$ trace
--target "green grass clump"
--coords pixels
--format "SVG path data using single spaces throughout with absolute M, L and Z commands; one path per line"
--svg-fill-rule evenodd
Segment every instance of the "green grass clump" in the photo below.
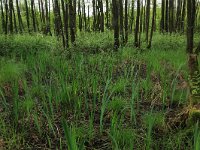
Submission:
M 4 83 L 18 80 L 19 78 L 23 76 L 26 70 L 26 66 L 25 65 L 21 63 L 17 63 L 14 61 L 7 61 L 3 59 L 3 60 L 0 61 L 0 85 L 2 85 Z

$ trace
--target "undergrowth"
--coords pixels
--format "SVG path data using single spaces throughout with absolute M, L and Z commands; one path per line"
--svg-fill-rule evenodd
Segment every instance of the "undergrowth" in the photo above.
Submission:
M 189 126 L 181 122 L 174 123 L 174 116 L 180 112 L 184 107 L 188 105 L 187 64 L 187 56 L 185 53 L 185 37 L 178 35 L 155 35 L 152 49 L 148 50 L 144 46 L 140 49 L 133 48 L 132 43 L 132 36 L 127 45 L 116 52 L 112 50 L 112 44 L 113 38 L 111 33 L 101 34 L 94 33 L 90 34 L 86 33 L 78 37 L 75 47 L 63 50 L 58 42 L 54 38 L 50 37 L 19 35 L 12 37 L 0 36 L 0 57 L 1 55 L 0 65 L 0 148 L 9 149 L 68 149 L 72 150 L 81 149 L 186 149 L 197 149 L 200 147 L 199 142 L 199 123 Z

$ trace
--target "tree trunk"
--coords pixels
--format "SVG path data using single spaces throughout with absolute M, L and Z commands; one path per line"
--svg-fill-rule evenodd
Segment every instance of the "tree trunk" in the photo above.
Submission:
M 13 31 L 13 1 L 11 0 L 9 0 L 9 31 L 12 35 Z
M 72 44 L 75 44 L 75 40 L 76 28 L 76 5 L 75 0 L 71 1 L 73 0 L 69 0 L 69 13 L 70 27 L 71 41 Z
M 149 38 L 148 40 L 149 36 L 149 27 L 150 13 L 150 0 L 147 0 L 146 13 L 146 39 L 147 45 L 149 40 Z
M 139 47 L 140 46 L 139 43 L 139 32 L 140 18 L 140 0 L 137 0 L 137 16 L 136 21 L 135 34 L 135 45 L 134 43 L 135 47 Z
M 156 4 L 157 4 L 156 0 L 154 0 L 153 3 L 153 11 L 152 20 L 152 24 L 150 36 L 149 42 L 147 48 L 151 48 L 152 40 L 153 36 L 154 28 L 156 21 L 155 23 L 156 13 Z
M 36 31 L 36 22 L 35 18 L 34 5 L 34 0 L 31 0 L 31 9 L 32 19 L 33 29 L 35 33 Z
M 1 14 L 2 18 L 1 16 L 2 26 L 2 30 L 4 33 L 6 29 L 4 28 L 6 28 L 5 25 L 4 12 L 2 0 L 0 0 L 1 4 Z
M 161 19 L 160 26 L 160 30 L 163 34 L 165 27 L 165 21 L 164 23 L 165 19 L 165 0 L 162 0 L 161 9 Z
M 118 15 L 119 17 L 118 10 L 119 5 L 117 0 L 112 0 L 113 8 L 112 9 L 113 17 L 113 21 L 114 35 L 114 48 L 117 49 L 119 48 L 119 20 Z
M 25 4 L 26 14 L 26 18 L 27 24 L 28 32 L 30 32 L 30 27 L 29 14 L 29 10 L 27 0 L 25 0 Z
M 168 4 L 169 0 L 166 0 L 165 11 L 165 31 L 168 32 L 168 27 L 169 29 L 168 25 L 169 21 L 168 22 L 169 16 L 169 2 Z
M 189 56 L 188 64 L 189 68 L 189 72 L 190 78 L 189 76 L 190 94 L 190 103 L 193 104 L 199 103 L 199 99 L 198 98 L 200 95 L 200 83 L 199 81 L 200 75 L 198 63 L 198 56 L 197 58 L 198 52 L 198 47 L 196 51 L 192 50 L 194 49 L 194 42 L 193 44 L 194 36 L 194 31 L 195 17 L 195 13 L 196 1 L 194 0 L 187 0 L 187 52 Z
M 121 42 L 124 43 L 125 43 L 124 38 L 124 28 L 123 15 L 123 4 L 121 0 L 119 0 L 119 9 L 120 23 L 120 32 Z
M 125 43 L 129 42 L 128 41 L 128 0 L 125 0 L 125 16 L 124 20 L 125 32 Z
M 18 0 L 16 0 L 17 14 L 18 18 L 19 28 L 20 32 L 22 33 L 24 26 L 23 28 L 22 16 L 21 18 L 21 13 L 19 5 Z

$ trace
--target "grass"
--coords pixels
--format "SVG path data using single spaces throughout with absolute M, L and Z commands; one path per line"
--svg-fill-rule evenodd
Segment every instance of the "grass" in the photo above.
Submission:
M 185 37 L 178 35 L 161 35 L 156 33 L 153 39 L 152 50 L 145 49 L 145 42 L 140 50 L 133 48 L 133 40 L 131 36 L 127 45 L 116 52 L 112 51 L 113 41 L 112 33 L 85 33 L 77 38 L 76 47 L 71 47 L 65 51 L 61 48 L 61 44 L 52 37 L 43 37 L 39 35 L 30 36 L 26 35 L 18 35 L 11 37 L 0 36 L 0 47 L 4 47 L 0 52 L 1 59 L 0 64 L 0 148 L 9 149 L 69 149 L 73 150 L 80 149 L 190 149 L 198 149 L 200 145 L 198 141 L 199 137 L 199 124 L 193 124 L 189 126 L 186 124 L 178 122 L 174 125 L 175 119 L 184 106 L 188 106 L 188 89 L 185 85 L 187 82 L 187 56 L 185 52 Z

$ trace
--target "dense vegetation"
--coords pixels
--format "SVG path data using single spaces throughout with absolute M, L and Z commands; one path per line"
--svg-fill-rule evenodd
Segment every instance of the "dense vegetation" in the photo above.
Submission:
M 200 50 L 199 37 L 199 0 L 162 0 L 160 6 L 156 0 L 118 0 L 94 0 L 87 2 L 83 0 L 55 0 L 51 1 L 41 0 L 36 1 L 32 0 L 15 0 L 0 0 L 1 19 L 0 32 L 0 149 L 67 149 L 71 150 L 98 149 L 123 149 L 127 150 L 138 149 L 191 149 L 200 150 L 200 83 L 199 64 L 200 58 L 198 54 Z

